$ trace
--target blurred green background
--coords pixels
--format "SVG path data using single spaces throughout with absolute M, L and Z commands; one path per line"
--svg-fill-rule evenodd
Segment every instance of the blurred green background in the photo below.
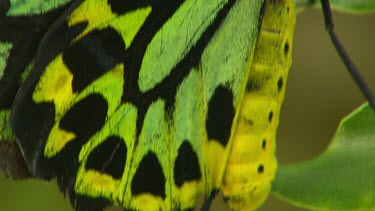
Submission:
M 308 10 L 298 15 L 294 41 L 293 58 L 293 64 L 288 81 L 286 98 L 283 106 L 278 134 L 277 155 L 280 165 L 303 161 L 318 155 L 324 150 L 331 138 L 341 118 L 360 105 L 364 99 L 347 72 L 333 47 L 325 30 L 321 12 L 317 10 Z M 353 15 L 334 13 L 335 29 L 345 47 L 356 64 L 373 91 L 375 91 L 375 15 Z M 1 210 L 13 211 L 30 210 L 36 210 L 45 211 L 49 210 L 60 211 L 68 211 L 72 210 L 67 199 L 64 199 L 63 194 L 59 193 L 56 184 L 37 181 L 9 181 L 0 174 L 0 204 Z M 272 196 L 267 201 L 260 211 L 301 211 L 305 210 L 280 201 Z M 211 210 L 227 210 L 220 200 L 216 200 Z

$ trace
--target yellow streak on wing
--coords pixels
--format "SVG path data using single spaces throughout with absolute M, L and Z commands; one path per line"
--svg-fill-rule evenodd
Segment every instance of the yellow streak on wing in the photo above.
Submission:
M 178 198 L 181 205 L 182 206 L 181 209 L 186 209 L 194 205 L 194 201 L 195 202 L 198 195 L 197 189 L 198 191 L 200 187 L 200 182 L 198 181 L 193 181 L 191 182 L 185 182 L 180 189 L 180 192 L 184 194 L 179 194 L 179 198 Z M 184 206 L 186 207 L 183 207 Z
M 277 164 L 275 156 L 275 138 L 276 130 L 278 125 L 280 109 L 284 97 L 287 74 L 291 64 L 291 47 L 295 20 L 294 1 L 290 0 L 271 0 L 266 2 L 266 6 L 250 72 L 249 79 L 250 90 L 246 92 L 242 103 L 237 125 L 223 183 L 222 190 L 224 195 L 228 200 L 229 207 L 234 210 L 253 210 L 260 206 L 268 195 L 271 188 L 271 183 L 276 172 Z M 278 88 L 280 78 L 282 81 L 282 87 L 280 91 Z
M 49 158 L 52 157 L 62 150 L 67 143 L 75 138 L 75 134 L 71 132 L 66 131 L 59 128 L 57 123 L 57 125 L 54 125 L 47 140 L 44 150 L 44 155 Z
M 138 207 L 136 208 L 142 207 L 141 211 L 142 210 L 153 211 L 159 211 L 170 210 L 165 202 L 161 197 L 157 197 L 154 195 L 146 193 L 143 193 L 136 196 L 131 200 L 130 207 Z
M 138 9 L 133 12 L 126 13 L 125 15 L 119 17 L 112 21 L 111 21 L 109 25 L 115 28 L 122 36 L 127 48 L 130 46 L 135 36 L 146 19 L 151 11 L 151 7 L 147 7 L 147 8 Z
M 222 175 L 223 161 L 225 158 L 226 152 L 225 148 L 221 145 L 220 145 L 218 141 L 214 140 L 210 140 L 206 142 L 206 158 L 208 166 L 209 166 L 210 172 L 209 172 L 212 178 L 212 179 L 208 180 L 208 185 L 210 189 L 217 188 L 221 182 L 222 178 L 215 175 Z
M 68 24 L 70 27 L 83 22 L 87 22 L 88 25 L 83 32 L 73 40 L 76 41 L 80 39 L 85 35 L 94 29 L 102 29 L 106 28 L 110 26 L 114 28 L 118 33 L 120 33 L 126 45 L 126 48 L 128 48 L 142 25 L 150 13 L 151 11 L 151 7 L 140 8 L 134 11 L 128 12 L 123 15 L 119 15 L 112 12 L 110 7 L 107 1 L 99 0 L 86 0 L 70 15 Z
M 66 110 L 70 106 L 69 102 L 76 96 L 73 92 L 72 83 L 73 79 L 73 75 L 65 65 L 62 59 L 62 55 L 60 54 L 47 66 L 44 72 L 37 85 L 33 94 L 33 99 L 36 103 L 47 102 L 53 102 L 55 106 L 55 110 L 56 114 L 55 116 L 55 120 L 59 119 Z
M 71 26 L 84 22 L 88 22 L 88 28 L 93 28 L 93 27 L 109 20 L 115 17 L 115 14 L 112 13 L 110 6 L 106 0 L 87 0 L 83 2 L 82 2 L 79 7 L 74 10 L 71 14 L 69 20 L 68 25 Z
M 77 174 L 82 174 L 82 176 L 78 178 L 75 184 L 75 186 L 79 186 L 79 188 L 80 192 L 88 195 L 92 197 L 100 197 L 104 196 L 107 198 L 111 198 L 112 193 L 115 193 L 118 188 L 120 184 L 120 180 L 117 180 L 107 174 L 103 174 L 97 171 L 92 170 L 88 170 L 85 172 L 80 172 L 84 169 L 80 169 L 82 170 Z

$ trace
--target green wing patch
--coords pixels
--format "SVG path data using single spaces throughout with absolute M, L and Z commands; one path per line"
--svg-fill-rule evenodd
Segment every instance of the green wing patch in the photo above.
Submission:
M 3 45 L 7 56 L 2 57 L 6 63 L 0 85 L 10 82 L 13 91 L 6 97 L 0 96 L 1 102 L 9 101 L 6 108 L 11 110 L 11 125 L 31 174 L 46 181 L 56 177 L 61 191 L 69 194 L 73 206 L 77 209 L 101 209 L 111 204 L 134 210 L 184 210 L 194 208 L 197 196 L 202 194 L 207 197 L 221 188 L 232 209 L 254 209 L 260 205 L 268 194 L 276 170 L 275 149 L 275 131 L 278 124 L 279 109 L 284 95 L 284 86 L 291 61 L 290 50 L 295 15 L 293 1 L 263 0 L 191 0 L 168 2 L 151 0 L 135 2 L 116 0 L 87 0 L 72 2 L 65 5 L 66 0 L 52 6 L 53 10 L 25 18 L 25 24 L 38 20 L 46 20 L 39 25 L 42 31 L 35 35 L 31 50 L 25 55 L 23 63 L 11 63 L 20 54 L 12 52 L 23 42 L 10 40 L 11 46 Z M 0 26 L 6 30 L 5 37 L 0 36 L 0 41 L 9 42 L 6 38 L 13 34 L 26 35 L 6 25 L 15 21 L 22 21 L 24 17 L 5 16 L 1 19 Z M 33 64 L 24 81 L 20 79 L 28 64 Z M 14 74 L 14 80 L 5 79 L 6 74 Z

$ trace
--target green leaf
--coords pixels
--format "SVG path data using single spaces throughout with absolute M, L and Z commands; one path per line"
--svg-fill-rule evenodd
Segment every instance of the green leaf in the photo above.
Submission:
M 367 104 L 356 110 L 342 121 L 331 143 L 325 152 L 315 159 L 299 164 L 280 166 L 277 173 L 273 188 L 276 195 L 296 205 L 316 210 L 375 210 L 375 113 Z
M 332 9 L 338 11 L 350 13 L 371 13 L 375 12 L 375 1 L 373 0 L 329 0 Z M 320 9 L 320 0 L 296 0 L 296 7 L 297 11 L 300 11 L 307 8 L 312 7 L 319 7 Z

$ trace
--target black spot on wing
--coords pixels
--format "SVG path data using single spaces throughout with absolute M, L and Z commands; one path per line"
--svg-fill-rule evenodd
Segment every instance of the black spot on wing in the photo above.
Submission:
M 271 122 L 273 118 L 273 111 L 270 111 L 268 117 L 269 122 L 271 123 Z
M 165 198 L 165 177 L 162 168 L 156 155 L 152 152 L 148 152 L 143 158 L 139 165 L 137 170 L 133 178 L 131 186 L 131 191 L 133 195 L 136 195 L 144 193 L 148 193 Z
M 262 149 L 265 150 L 266 148 L 266 143 L 267 145 L 266 139 L 263 139 L 262 142 Z
M 213 139 L 217 140 L 225 147 L 229 140 L 232 124 L 233 119 L 235 115 L 235 110 L 233 104 L 233 95 L 230 89 L 221 85 L 216 88 L 214 93 L 209 102 L 208 109 L 206 124 L 207 133 L 209 139 Z
M 120 34 L 111 28 L 106 28 L 101 30 L 93 30 L 70 47 L 63 53 L 63 58 L 64 62 L 72 73 L 73 75 L 73 91 L 81 91 L 89 84 L 115 66 L 123 53 L 125 49 L 125 45 Z
M 108 106 L 107 102 L 101 95 L 97 94 L 91 94 L 85 98 L 73 105 L 73 106 L 64 116 L 61 120 L 59 126 L 62 129 L 73 132 L 76 136 L 81 138 L 86 139 L 90 138 L 94 133 L 101 129 L 105 122 L 105 119 L 107 114 Z
M 184 141 L 179 148 L 178 153 L 178 155 L 175 161 L 174 168 L 174 180 L 177 187 L 181 187 L 185 181 L 199 180 L 201 177 L 201 173 L 197 155 L 194 151 L 191 145 L 188 141 Z
M 258 166 L 257 172 L 260 174 L 264 172 L 264 166 L 265 165 L 261 164 Z
M 279 93 L 280 92 L 283 86 L 283 79 L 281 76 L 278 80 L 277 84 L 278 88 Z
M 284 44 L 284 56 L 287 57 L 289 52 L 289 44 L 290 43 L 286 42 Z
M 89 156 L 86 165 L 86 169 L 93 169 L 98 171 L 104 173 L 111 175 L 115 179 L 121 178 L 125 167 L 126 162 L 127 150 L 124 140 L 119 137 L 111 136 L 105 140 L 98 146 L 97 146 Z

